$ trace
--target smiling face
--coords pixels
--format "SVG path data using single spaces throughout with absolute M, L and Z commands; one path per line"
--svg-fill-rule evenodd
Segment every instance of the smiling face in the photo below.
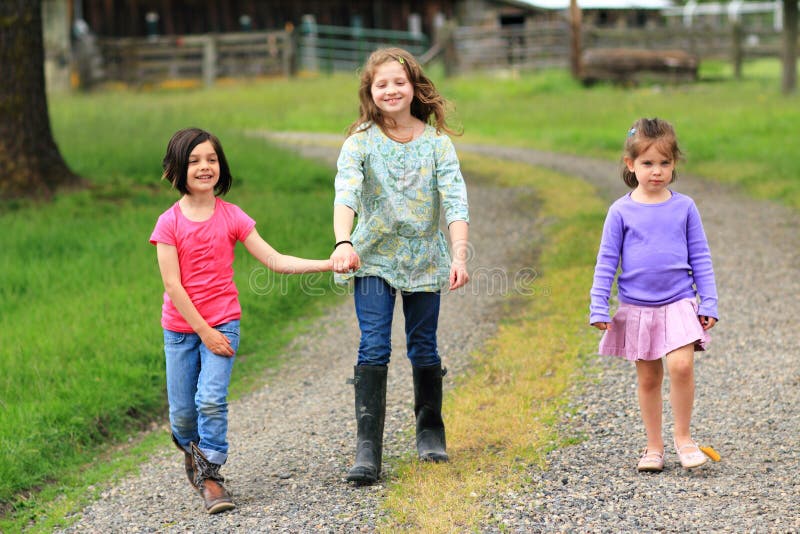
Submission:
M 214 193 L 214 188 L 219 180 L 220 176 L 220 167 L 219 158 L 212 143 L 208 140 L 198 144 L 192 151 L 188 159 L 186 182 L 186 188 L 190 194 Z
M 409 80 L 405 69 L 396 59 L 379 65 L 375 69 L 371 86 L 371 95 L 374 103 L 384 116 L 390 117 L 397 121 L 401 121 L 411 116 L 411 106 L 414 96 L 414 86 Z
M 625 158 L 625 163 L 629 171 L 633 172 L 638 182 L 636 190 L 642 197 L 655 201 L 659 201 L 668 198 L 670 194 L 667 188 L 672 181 L 675 167 L 675 162 L 672 156 L 662 152 L 655 143 L 634 159 Z

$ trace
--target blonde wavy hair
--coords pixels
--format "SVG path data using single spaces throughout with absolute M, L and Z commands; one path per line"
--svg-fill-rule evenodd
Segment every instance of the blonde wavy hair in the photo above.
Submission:
M 437 133 L 445 132 L 454 135 L 462 135 L 448 126 L 446 118 L 451 106 L 440 94 L 433 83 L 424 73 L 419 63 L 413 55 L 400 47 L 376 49 L 368 58 L 361 72 L 359 92 L 359 117 L 347 128 L 347 136 L 365 130 L 372 124 L 377 125 L 387 136 L 398 141 L 406 141 L 392 136 L 388 130 L 396 125 L 392 117 L 385 117 L 372 99 L 371 89 L 376 69 L 387 62 L 396 61 L 402 65 L 409 81 L 414 89 L 414 96 L 411 106 L 411 114 L 424 123 L 430 124 L 436 128 Z

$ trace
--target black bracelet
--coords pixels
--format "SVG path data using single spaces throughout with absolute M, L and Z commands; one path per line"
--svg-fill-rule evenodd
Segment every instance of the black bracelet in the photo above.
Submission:
M 351 246 L 353 245 L 351 241 L 349 240 L 343 240 L 336 243 L 333 248 L 334 250 L 339 246 L 343 244 L 350 244 Z

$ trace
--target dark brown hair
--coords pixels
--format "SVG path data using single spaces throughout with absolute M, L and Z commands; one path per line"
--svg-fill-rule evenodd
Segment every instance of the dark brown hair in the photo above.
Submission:
M 679 161 L 683 155 L 679 147 L 674 129 L 670 123 L 658 118 L 649 119 L 640 117 L 629 130 L 624 146 L 622 172 L 622 180 L 631 188 L 635 188 L 639 185 L 634 172 L 630 171 L 625 163 L 625 158 L 634 160 L 653 145 L 662 154 L 669 157 L 675 162 Z M 677 180 L 677 173 L 674 169 L 670 184 Z
M 196 146 L 206 141 L 210 141 L 217 155 L 220 168 L 220 174 L 219 179 L 214 189 L 216 196 L 223 196 L 229 191 L 233 180 L 230 169 L 219 139 L 211 133 L 199 128 L 185 128 L 176 132 L 169 141 L 166 152 L 162 162 L 163 173 L 162 178 L 170 182 L 174 188 L 183 194 L 189 194 L 186 184 L 187 180 L 188 161 L 192 151 Z
M 424 73 L 419 63 L 412 54 L 401 48 L 383 48 L 374 51 L 367 60 L 361 72 L 359 92 L 359 118 L 348 127 L 347 135 L 364 130 L 369 123 L 374 123 L 385 133 L 390 137 L 395 138 L 386 131 L 395 125 L 393 119 L 384 116 L 372 99 L 371 88 L 377 67 L 391 61 L 398 61 L 403 67 L 414 90 L 414 96 L 411 106 L 411 114 L 422 122 L 435 126 L 438 134 L 443 131 L 453 135 L 461 135 L 448 126 L 446 120 L 449 104 L 439 93 L 433 83 Z

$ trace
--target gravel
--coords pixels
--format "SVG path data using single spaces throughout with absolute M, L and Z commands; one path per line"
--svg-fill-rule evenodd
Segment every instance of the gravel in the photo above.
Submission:
M 689 472 L 682 469 L 668 446 L 666 470 L 659 474 L 637 474 L 634 466 L 644 441 L 635 394 L 634 366 L 611 358 L 590 357 L 588 379 L 575 386 L 573 415 L 566 414 L 560 426 L 563 436 L 584 438 L 576 445 L 561 448 L 549 454 L 547 470 L 531 470 L 532 485 L 493 495 L 481 532 L 666 532 L 796 532 L 800 530 L 799 485 L 800 375 L 796 329 L 798 313 L 798 216 L 771 203 L 749 200 L 724 187 L 683 176 L 675 188 L 696 198 L 712 248 L 720 298 L 721 322 L 714 328 L 711 349 L 696 359 L 697 396 L 693 426 L 696 438 L 720 451 L 723 461 Z M 264 378 L 264 387 L 230 404 L 231 455 L 223 470 L 238 507 L 231 512 L 209 517 L 182 472 L 182 458 L 172 447 L 164 427 L 164 447 L 143 465 L 141 473 L 125 478 L 109 488 L 63 532 L 372 532 L 383 516 L 379 508 L 386 491 L 383 483 L 358 489 L 343 480 L 354 453 L 355 429 L 352 386 L 345 385 L 354 365 L 358 331 L 350 297 L 343 299 L 286 348 L 286 366 Z M 471 239 L 476 252 L 470 266 L 474 274 L 500 268 L 510 274 L 529 266 L 529 245 L 536 236 L 533 193 L 523 189 L 503 189 L 470 183 Z M 469 364 L 468 355 L 494 333 L 507 296 L 476 276 L 464 290 L 443 296 L 439 343 L 444 363 L 455 376 Z M 384 455 L 384 480 L 392 480 L 394 464 L 414 453 L 411 371 L 404 353 L 401 319 L 394 330 L 394 362 L 390 365 Z M 608 201 L 626 192 L 613 163 L 528 150 L 458 144 L 457 148 L 551 167 L 590 180 Z M 307 155 L 333 161 L 341 136 L 270 136 L 291 144 Z M 665 409 L 665 442 L 670 443 L 671 416 Z M 258 335 L 247 331 L 247 318 L 243 316 L 243 335 Z
M 209 517 L 203 510 L 201 499 L 186 482 L 181 456 L 170 443 L 167 427 L 163 428 L 165 446 L 142 466 L 141 473 L 126 478 L 103 492 L 99 500 L 79 512 L 79 520 L 62 532 L 373 532 L 382 516 L 380 505 L 385 493 L 384 483 L 358 489 L 344 479 L 354 457 L 356 429 L 352 386 L 345 383 L 352 375 L 359 335 L 351 296 L 342 296 L 342 302 L 316 321 L 285 350 L 286 366 L 264 378 L 265 385 L 253 393 L 229 403 L 230 458 L 221 471 L 238 507 L 233 511 Z M 482 268 L 500 268 L 509 273 L 524 267 L 525 243 L 536 233 L 529 206 L 534 200 L 529 190 L 496 188 L 470 184 L 473 257 L 473 281 L 463 289 L 443 296 L 439 332 L 439 346 L 444 365 L 450 370 L 444 381 L 447 388 L 468 363 L 468 355 L 494 333 L 507 295 L 490 287 L 479 274 Z M 402 309 L 398 299 L 393 334 L 393 360 L 389 368 L 383 468 L 384 480 L 391 480 L 397 459 L 415 454 L 412 371 L 405 354 Z M 335 136 L 335 147 L 300 146 L 302 153 L 334 162 L 342 137 Z M 248 318 L 243 316 L 243 336 L 259 335 L 247 330 Z
M 534 484 L 518 492 L 496 496 L 493 509 L 481 530 L 491 532 L 800 532 L 800 342 L 797 335 L 800 300 L 799 280 L 800 219 L 795 212 L 768 202 L 749 199 L 728 188 L 681 174 L 674 188 L 693 197 L 698 204 L 711 247 L 720 298 L 720 323 L 711 331 L 713 340 L 709 352 L 696 355 L 696 397 L 693 424 L 694 437 L 702 444 L 713 445 L 723 459 L 692 471 L 681 469 L 671 443 L 672 420 L 668 400 L 668 377 L 664 387 L 664 434 L 667 451 L 665 470 L 659 474 L 638 474 L 634 468 L 645 442 L 636 396 L 636 373 L 633 364 L 598 355 L 590 360 L 589 382 L 578 385 L 572 405 L 575 413 L 560 424 L 563 436 L 584 439 L 578 444 L 551 452 L 545 472 L 530 471 Z M 545 165 L 581 177 L 594 184 L 609 202 L 627 192 L 613 163 L 526 150 L 459 146 L 464 149 Z

